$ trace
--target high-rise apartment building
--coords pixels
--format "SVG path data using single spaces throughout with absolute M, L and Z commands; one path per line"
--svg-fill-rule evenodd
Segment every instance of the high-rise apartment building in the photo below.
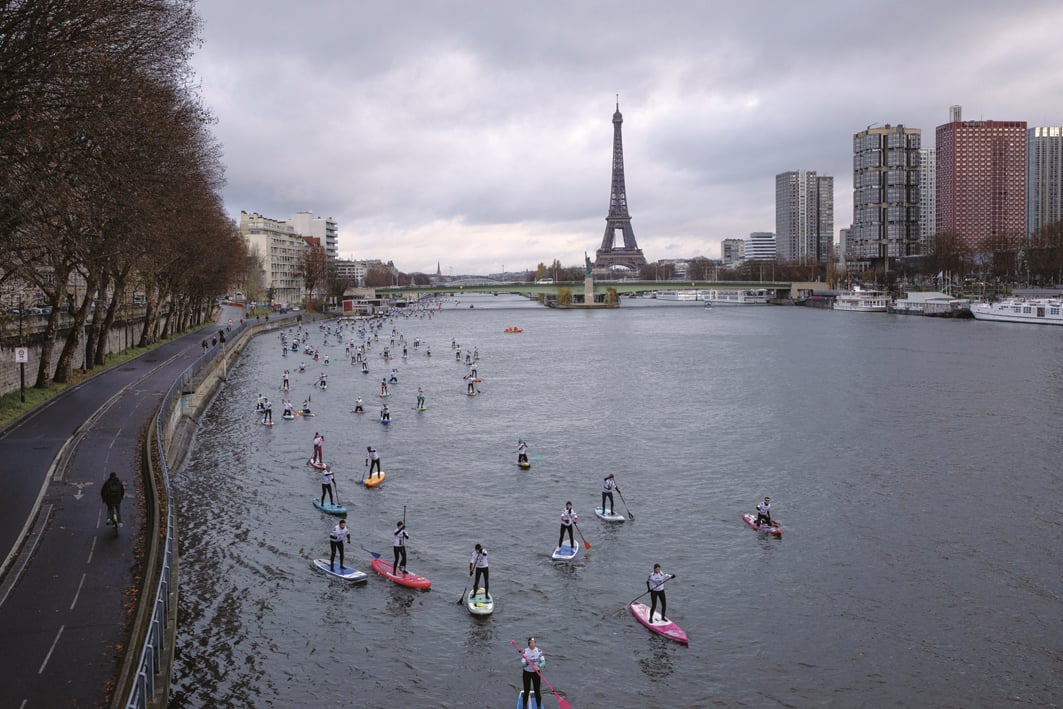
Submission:
M 922 253 L 919 228 L 919 173 L 921 130 L 900 126 L 887 125 L 859 131 L 853 137 L 853 222 L 848 233 L 854 247 L 848 258 L 882 262 L 891 257 L 910 256 Z
M 920 148 L 919 153 L 919 234 L 924 253 L 927 253 L 936 232 L 936 150 L 932 148 Z
M 745 243 L 745 260 L 754 260 L 775 261 L 777 256 L 777 246 L 775 236 L 772 232 L 751 232 Z
M 815 171 L 797 170 L 776 174 L 776 228 L 775 237 L 778 258 L 785 261 L 795 261 L 802 264 L 826 263 L 830 253 L 833 240 L 833 176 L 817 176 Z
M 338 227 L 336 221 L 330 217 L 315 217 L 312 212 L 307 211 L 294 213 L 287 221 L 294 227 L 295 233 L 305 236 L 314 237 L 320 240 L 325 249 L 328 262 L 333 264 L 338 257 Z
M 1063 220 L 1063 126 L 1032 127 L 1027 130 L 1027 228 L 1030 234 L 1041 228 Z
M 1025 121 L 963 121 L 959 105 L 950 109 L 951 122 L 936 127 L 937 177 L 936 232 L 956 234 L 965 245 L 973 249 L 992 250 L 1026 236 L 1026 168 L 1027 126 Z

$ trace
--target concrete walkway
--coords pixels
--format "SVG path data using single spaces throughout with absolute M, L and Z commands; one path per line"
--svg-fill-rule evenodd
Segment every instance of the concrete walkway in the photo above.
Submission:
M 163 397 L 176 378 L 202 354 L 202 338 L 218 332 L 209 328 L 165 343 L 137 359 L 97 375 L 68 390 L 0 433 L 0 554 L 4 554 L 0 590 L 0 682 L 3 707 L 103 707 L 112 694 L 125 651 L 144 571 L 137 560 L 143 557 L 146 529 L 140 462 L 144 433 Z M 107 524 L 99 490 L 111 470 L 127 485 L 121 511 L 124 524 L 117 535 Z M 221 328 L 234 313 L 237 324 L 243 309 L 224 307 L 218 321 Z

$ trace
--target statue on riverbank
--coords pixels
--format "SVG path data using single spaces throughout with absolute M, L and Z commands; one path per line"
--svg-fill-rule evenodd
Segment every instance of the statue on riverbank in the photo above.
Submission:
M 589 278 L 592 274 L 592 263 L 585 251 L 585 276 Z

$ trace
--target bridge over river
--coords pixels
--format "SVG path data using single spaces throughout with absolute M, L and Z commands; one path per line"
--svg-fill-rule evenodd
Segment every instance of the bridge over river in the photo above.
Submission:
M 762 288 L 774 292 L 776 299 L 798 298 L 814 289 L 826 288 L 826 284 L 821 282 L 778 282 L 722 281 L 652 281 L 630 280 L 594 280 L 594 293 L 605 294 L 611 287 L 620 295 L 682 290 L 737 290 Z M 500 282 L 454 282 L 446 284 L 376 288 L 377 296 L 413 297 L 433 293 L 513 293 L 531 295 L 556 295 L 560 288 L 568 288 L 575 293 L 583 293 L 584 281 L 548 283 Z

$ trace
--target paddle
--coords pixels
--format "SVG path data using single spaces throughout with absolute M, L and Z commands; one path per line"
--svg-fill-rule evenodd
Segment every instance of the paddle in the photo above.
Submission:
M 617 485 L 616 490 L 622 501 L 628 514 L 628 518 L 633 521 L 635 518 L 628 507 L 618 486 Z
M 651 592 L 649 589 L 635 598 L 627 604 L 629 606 L 636 601 Z M 668 581 L 673 580 L 671 579 L 675 577 L 670 576 L 669 578 L 662 582 L 662 585 Z
M 535 665 L 528 661 L 523 652 L 514 640 L 510 640 L 511 644 L 516 648 L 518 652 L 525 661 L 536 673 L 558 700 L 559 709 L 571 709 L 571 705 L 565 698 L 561 697 L 558 693 L 546 679 Z
M 480 553 L 477 553 L 474 561 L 470 569 L 469 576 L 472 577 L 474 572 L 472 567 L 475 567 L 475 565 L 478 561 L 480 557 Z M 460 604 L 464 601 L 465 595 L 468 590 L 468 585 L 463 592 L 457 603 Z
M 590 550 L 591 546 L 587 541 L 579 528 L 577 523 L 573 520 L 573 525 L 576 529 L 583 542 L 585 549 Z
M 382 555 L 379 553 L 374 552 L 360 545 L 362 549 L 368 553 L 375 559 L 380 559 Z
M 365 464 L 363 471 L 363 475 L 360 481 L 360 484 L 364 483 L 364 482 L 368 467 L 368 459 L 366 459 Z

